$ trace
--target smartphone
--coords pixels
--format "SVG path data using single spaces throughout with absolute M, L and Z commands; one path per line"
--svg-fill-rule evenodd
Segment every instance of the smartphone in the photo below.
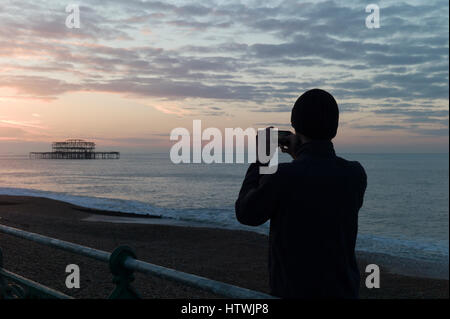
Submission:
M 289 131 L 279 130 L 278 133 L 278 142 L 279 146 L 289 146 L 289 142 L 288 137 L 293 134 L 293 133 Z

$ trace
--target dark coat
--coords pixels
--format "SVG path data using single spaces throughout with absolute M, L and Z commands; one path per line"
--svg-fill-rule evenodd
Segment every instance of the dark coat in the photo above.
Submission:
M 272 295 L 285 298 L 358 298 L 360 276 L 355 257 L 355 246 L 358 224 L 358 212 L 362 205 L 367 182 L 367 177 L 363 168 L 358 162 L 349 161 L 336 156 L 332 142 L 326 141 L 315 141 L 301 145 L 295 161 L 280 164 L 276 173 L 269 175 L 259 175 L 259 163 L 250 164 L 235 206 L 237 219 L 243 224 L 255 226 L 263 224 L 270 219 L 269 254 L 270 287 Z

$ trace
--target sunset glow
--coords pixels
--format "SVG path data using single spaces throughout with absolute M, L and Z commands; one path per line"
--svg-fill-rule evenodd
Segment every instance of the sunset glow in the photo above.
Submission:
M 24 154 L 32 150 L 46 150 L 51 141 L 69 138 L 81 138 L 96 141 L 101 147 L 136 152 L 167 151 L 171 144 L 169 133 L 175 127 L 192 128 L 192 120 L 201 119 L 204 125 L 223 129 L 227 127 L 262 127 L 273 125 L 286 129 L 290 127 L 290 111 L 297 97 L 306 90 L 316 87 L 326 89 L 336 97 L 341 111 L 339 134 L 335 141 L 338 150 L 347 152 L 448 152 L 448 1 L 382 1 L 381 24 L 379 29 L 368 29 L 365 25 L 365 4 L 352 1 L 301 2 L 293 1 L 212 1 L 203 3 L 184 1 L 79 1 L 81 27 L 70 29 L 65 26 L 67 1 L 53 1 L 5 0 L 0 5 L 0 154 Z

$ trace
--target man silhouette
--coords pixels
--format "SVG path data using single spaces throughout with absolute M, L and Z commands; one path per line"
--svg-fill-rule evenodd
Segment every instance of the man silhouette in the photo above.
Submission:
M 333 96 L 324 90 L 314 89 L 304 93 L 296 102 L 291 113 L 291 123 L 296 132 L 289 137 L 289 143 L 282 151 L 289 153 L 293 158 L 292 162 L 279 164 L 277 172 L 270 175 L 259 175 L 259 161 L 250 165 L 245 178 L 235 206 L 237 219 L 243 224 L 257 226 L 270 220 L 269 250 L 269 265 L 271 294 L 283 298 L 358 298 L 360 276 L 355 257 L 355 247 L 358 223 L 358 212 L 362 205 L 367 182 L 367 178 L 363 168 L 358 162 L 348 161 L 336 155 L 331 141 L 336 135 L 338 126 L 339 112 L 337 104 Z

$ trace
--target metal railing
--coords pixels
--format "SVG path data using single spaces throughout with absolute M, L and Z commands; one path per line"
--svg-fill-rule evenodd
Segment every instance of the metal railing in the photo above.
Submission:
M 117 248 L 111 253 L 53 238 L 25 231 L 8 226 L 0 225 L 0 232 L 9 235 L 28 240 L 47 246 L 52 247 L 108 263 L 116 286 L 114 290 L 109 297 L 113 299 L 134 298 L 140 298 L 139 293 L 130 285 L 134 279 L 133 273 L 136 271 L 148 275 L 154 276 L 172 281 L 219 295 L 228 298 L 257 299 L 270 299 L 274 296 L 206 278 L 149 263 L 136 259 L 136 255 L 131 247 L 125 246 L 121 246 Z M 40 297 L 49 298 L 71 298 L 71 297 L 39 284 L 3 269 L 3 265 L 2 254 L 0 249 L 0 298 Z

